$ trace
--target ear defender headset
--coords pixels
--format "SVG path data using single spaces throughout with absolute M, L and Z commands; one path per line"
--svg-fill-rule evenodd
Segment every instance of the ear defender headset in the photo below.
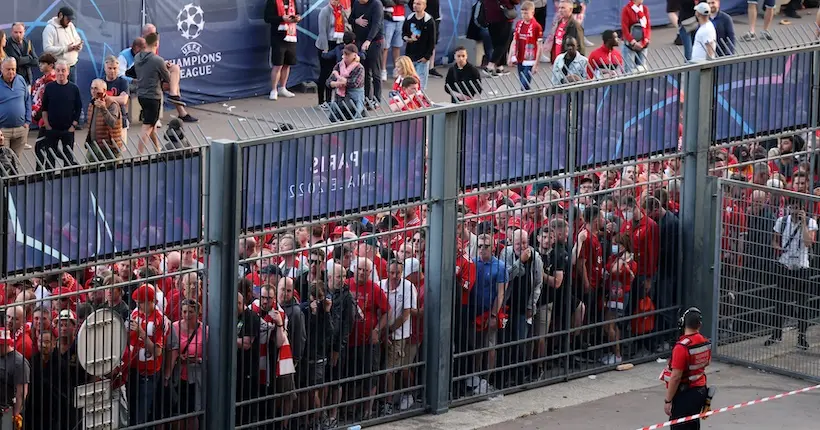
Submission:
M 688 314 L 693 313 L 697 314 L 699 323 L 703 324 L 702 323 L 702 312 L 696 307 L 690 307 L 682 314 L 678 321 L 678 326 L 682 331 L 685 327 L 685 321 Z

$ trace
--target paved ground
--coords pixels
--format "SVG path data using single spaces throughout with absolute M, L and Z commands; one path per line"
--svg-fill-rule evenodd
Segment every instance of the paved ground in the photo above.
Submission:
M 272 126 L 284 122 L 294 124 L 298 127 L 314 127 L 329 123 L 324 113 L 315 108 L 317 101 L 315 93 L 301 93 L 297 92 L 297 97 L 290 99 L 281 98 L 277 101 L 271 101 L 264 97 L 256 97 L 188 107 L 189 112 L 200 119 L 199 123 L 186 127 L 188 137 L 201 145 L 209 139 L 230 139 L 243 140 L 261 137 L 272 134 Z M 758 41 L 750 43 L 738 43 L 737 52 L 744 53 L 771 50 L 815 39 L 813 20 L 816 10 L 804 10 L 802 19 L 792 20 L 794 24 L 790 26 L 778 25 L 780 17 L 776 17 L 772 32 L 776 39 L 772 42 Z M 649 68 L 663 68 L 683 64 L 682 48 L 672 45 L 677 30 L 667 27 L 653 29 L 653 46 L 650 56 Z M 518 91 L 517 77 L 511 75 L 505 78 L 485 80 L 485 97 Z M 444 80 L 431 76 L 426 93 L 434 103 L 449 103 L 449 97 L 443 89 Z M 738 16 L 734 18 L 738 38 L 748 30 L 746 16 Z M 129 134 L 128 153 L 136 154 L 138 132 L 135 128 Z M 28 151 L 23 158 L 24 170 L 33 169 L 34 163 L 33 151 Z M 547 86 L 546 74 L 536 75 L 535 88 Z M 75 136 L 79 146 L 84 141 L 86 131 L 82 130 Z M 587 35 L 596 45 L 601 42 L 599 36 Z M 167 109 L 165 119 L 176 115 L 172 109 Z M 382 87 L 389 89 L 392 83 L 387 81 Z M 444 75 L 447 67 L 439 67 L 439 71 Z M 387 110 L 383 108 L 379 115 L 388 115 Z M 34 142 L 34 132 L 29 141 Z
M 664 421 L 662 396 L 665 390 L 657 378 L 665 363 L 652 363 L 639 366 L 624 372 L 613 372 L 563 383 L 457 408 L 438 416 L 423 416 L 375 427 L 379 430 L 432 430 L 436 429 L 459 430 L 473 429 L 504 430 L 531 430 L 552 429 L 585 430 L 600 428 L 610 430 L 630 430 Z M 820 413 L 816 406 L 820 400 L 820 392 L 814 391 L 717 415 L 704 422 L 702 428 L 727 430 L 788 428 L 793 429 L 816 428 Z M 718 387 L 719 391 L 712 407 L 720 407 L 813 385 L 807 382 L 760 372 L 745 368 L 717 363 L 710 367 L 709 376 L 711 383 Z

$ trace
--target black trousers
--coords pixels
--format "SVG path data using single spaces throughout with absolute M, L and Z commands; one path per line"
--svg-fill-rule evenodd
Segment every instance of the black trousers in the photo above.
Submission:
M 776 315 L 773 322 L 773 337 L 782 339 L 782 332 L 784 321 L 787 317 L 797 318 L 799 335 L 805 335 L 810 321 L 818 315 L 817 304 L 809 301 L 817 297 L 820 292 L 817 280 L 812 279 L 813 271 L 807 268 L 790 269 L 779 263 L 775 269 L 777 274 L 777 286 L 773 297 L 776 309 Z
M 707 391 L 707 387 L 697 387 L 699 388 L 687 389 L 679 392 L 672 398 L 672 408 L 670 420 L 686 417 L 700 413 L 706 401 Z M 684 423 L 670 426 L 675 430 L 700 430 L 700 419 L 695 419 Z
M 513 35 L 513 24 L 506 20 L 501 22 L 489 23 L 488 28 L 492 42 L 493 48 L 493 54 L 490 61 L 497 66 L 501 66 L 506 65 L 506 63 Z
M 369 99 L 379 103 L 382 103 L 381 94 L 382 96 L 381 77 L 381 55 L 383 40 L 372 41 L 366 53 L 366 57 L 363 63 L 365 71 L 365 80 L 364 84 L 366 103 L 368 98 Z
M 46 130 L 42 127 L 38 133 L 38 137 L 35 144 L 35 151 L 38 161 L 38 170 L 53 168 L 55 167 L 56 158 L 62 159 L 65 166 L 77 165 L 78 164 L 73 154 L 74 141 L 75 137 L 74 133 L 67 130 L 62 131 L 58 130 Z M 62 148 L 58 149 L 58 144 L 62 144 Z M 44 163 L 48 159 L 48 164 Z
M 320 69 L 318 78 L 316 82 L 317 86 L 318 103 L 320 104 L 331 102 L 332 89 L 327 86 L 327 79 L 329 78 L 336 63 L 335 59 L 325 59 L 322 57 L 323 51 L 318 49 L 318 54 Z M 329 44 L 329 50 L 333 50 L 338 43 L 330 41 Z

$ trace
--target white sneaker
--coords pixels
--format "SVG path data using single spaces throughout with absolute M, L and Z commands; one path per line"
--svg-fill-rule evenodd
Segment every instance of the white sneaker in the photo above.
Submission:
M 29 144 L 25 144 L 24 147 L 24 149 L 31 149 L 34 148 L 30 145 Z
M 269 100 L 277 100 L 278 98 L 278 94 L 277 90 L 272 90 L 269 94 Z
M 622 357 L 617 356 L 611 353 L 601 358 L 601 363 L 605 365 L 613 365 L 620 364 L 622 361 Z
M 162 125 L 161 121 L 158 120 L 156 124 L 157 129 L 158 128 L 161 128 L 162 126 Z
M 381 70 L 380 77 L 381 77 L 381 81 L 387 81 L 387 70 Z
M 414 402 L 414 398 L 412 395 L 408 394 L 404 394 L 401 396 L 400 405 L 400 410 L 403 411 L 408 409 L 413 406 Z
M 278 91 L 280 95 L 287 98 L 291 98 L 295 97 L 295 94 L 291 92 L 286 88 L 284 87 L 280 87 Z

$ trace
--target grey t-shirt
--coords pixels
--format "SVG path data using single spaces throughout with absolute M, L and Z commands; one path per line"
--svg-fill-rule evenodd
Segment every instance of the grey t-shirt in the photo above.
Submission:
M 12 351 L 0 357 L 0 407 L 4 408 L 12 406 L 14 403 L 16 391 L 16 385 L 29 384 L 31 370 L 28 362 L 23 355 L 16 351 Z

